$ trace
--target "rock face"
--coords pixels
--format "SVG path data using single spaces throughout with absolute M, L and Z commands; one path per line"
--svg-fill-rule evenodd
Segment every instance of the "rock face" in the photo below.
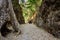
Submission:
M 7 3 L 6 5 L 6 0 L 0 0 L 0 29 L 1 27 L 5 21 L 7 21 L 10 17 L 7 11 L 7 6 L 6 8 Z
M 60 0 L 42 0 L 42 3 L 40 7 L 38 8 L 40 8 L 39 11 L 39 12 L 36 17 L 35 24 L 38 26 L 43 28 L 54 36 L 58 38 L 60 38 Z
M 24 24 L 20 26 L 21 34 L 19 35 L 15 35 L 15 33 L 11 33 L 6 36 L 8 37 L 5 37 L 5 38 L 0 35 L 0 40 L 60 40 L 54 37 L 53 36 L 42 29 L 37 27 L 33 24 Z

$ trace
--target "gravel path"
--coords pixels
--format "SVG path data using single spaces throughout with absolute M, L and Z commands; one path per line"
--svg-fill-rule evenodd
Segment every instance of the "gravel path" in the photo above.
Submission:
M 12 33 L 10 33 L 10 36 L 9 34 L 7 38 L 3 38 L 0 34 L 0 39 L 3 40 L 60 40 L 60 39 L 54 38 L 53 36 L 42 29 L 39 28 L 32 24 L 24 24 L 23 26 L 22 24 L 20 28 L 22 32 L 19 36 L 18 34 L 18 36 Z

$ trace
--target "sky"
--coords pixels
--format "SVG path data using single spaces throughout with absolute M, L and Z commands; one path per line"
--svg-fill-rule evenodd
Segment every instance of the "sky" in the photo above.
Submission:
M 28 0 L 19 0 L 19 5 L 22 1 L 26 3 Z

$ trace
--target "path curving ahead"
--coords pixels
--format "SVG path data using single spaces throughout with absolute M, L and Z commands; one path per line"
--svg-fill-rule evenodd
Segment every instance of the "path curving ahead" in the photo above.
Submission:
M 18 36 L 12 33 L 9 34 L 7 38 L 5 38 L 0 35 L 0 40 L 60 40 L 60 39 L 54 38 L 53 36 L 42 29 L 37 27 L 33 24 L 22 24 L 20 28 L 20 30 L 23 32 L 19 35 Z

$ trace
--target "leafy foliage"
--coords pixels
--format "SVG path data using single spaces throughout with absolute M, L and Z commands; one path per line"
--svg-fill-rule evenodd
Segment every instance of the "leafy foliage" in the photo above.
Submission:
M 26 2 L 21 2 L 21 6 L 23 10 L 23 15 L 25 19 L 26 23 L 27 22 L 29 17 L 31 17 L 36 10 L 38 6 L 39 7 L 41 4 L 42 0 L 29 0 Z

